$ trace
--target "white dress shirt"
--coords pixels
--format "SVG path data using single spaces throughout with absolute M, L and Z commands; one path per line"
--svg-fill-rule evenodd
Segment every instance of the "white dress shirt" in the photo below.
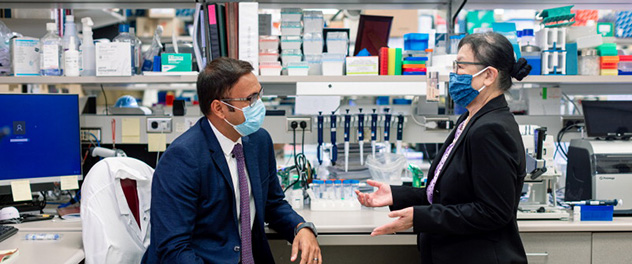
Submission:
M 95 164 L 86 176 L 82 186 L 81 208 L 82 236 L 85 255 L 85 263 L 90 264 L 113 263 L 140 263 L 143 256 L 150 242 L 150 223 L 151 185 L 154 169 L 143 162 L 132 158 L 124 157 L 113 157 L 104 159 Z M 132 179 L 136 181 L 137 186 L 140 228 L 130 209 L 120 183 L 120 179 Z
M 225 136 L 207 119 L 224 153 L 230 172 L 233 184 L 233 190 L 235 195 L 236 201 L 236 206 L 238 221 L 241 219 L 240 204 L 241 197 L 239 191 L 239 179 L 237 165 L 237 159 L 233 156 L 232 151 L 235 145 L 239 143 L 243 145 L 241 137 L 235 142 Z M 244 168 L 248 185 L 249 194 L 250 200 L 250 223 L 251 229 L 254 222 L 255 208 L 255 204 L 254 199 L 252 193 L 252 188 L 250 183 L 249 174 L 247 168 Z M 241 232 L 241 227 L 238 223 L 239 232 Z

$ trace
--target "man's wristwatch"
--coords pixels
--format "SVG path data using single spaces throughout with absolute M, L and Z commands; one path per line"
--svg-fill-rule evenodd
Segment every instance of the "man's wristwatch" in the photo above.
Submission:
M 296 236 L 300 230 L 304 228 L 309 228 L 314 234 L 316 238 L 319 235 L 315 226 L 312 222 L 305 222 L 301 224 L 294 229 L 294 235 Z

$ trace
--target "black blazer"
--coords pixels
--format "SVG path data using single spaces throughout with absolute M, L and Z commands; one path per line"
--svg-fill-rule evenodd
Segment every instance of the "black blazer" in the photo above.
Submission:
M 418 245 L 423 263 L 527 263 L 526 255 L 519 234 L 516 218 L 517 209 L 525 175 L 525 152 L 518 126 L 507 105 L 503 94 L 491 100 L 474 115 L 465 128 L 444 165 L 436 184 L 433 196 L 433 202 L 431 206 L 426 197 L 426 189 L 400 186 L 392 186 L 393 204 L 391 211 L 414 206 L 413 229 L 418 235 Z M 447 147 L 453 140 L 456 129 L 454 129 L 433 162 L 428 175 L 428 184 L 433 180 L 436 167 Z M 461 124 L 469 114 L 465 113 L 456 123 Z

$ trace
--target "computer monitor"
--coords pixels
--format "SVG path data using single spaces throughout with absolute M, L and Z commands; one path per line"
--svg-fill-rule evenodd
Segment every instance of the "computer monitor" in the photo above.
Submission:
M 588 137 L 628 137 L 632 136 L 632 101 L 582 101 L 582 107 L 586 125 L 587 133 Z
M 76 176 L 82 180 L 80 133 L 78 95 L 42 94 L 0 94 L 0 130 L 9 130 L 8 134 L 0 138 L 0 188 L 0 193 L 6 193 L 11 181 L 27 179 L 33 184 L 58 182 L 62 176 Z

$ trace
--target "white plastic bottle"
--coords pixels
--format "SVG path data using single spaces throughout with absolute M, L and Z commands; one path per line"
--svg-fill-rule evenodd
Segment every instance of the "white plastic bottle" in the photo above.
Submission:
M 70 40 L 69 49 L 65 51 L 64 61 L 65 67 L 64 72 L 66 77 L 67 76 L 79 76 L 80 74 L 80 55 L 75 45 L 74 38 L 76 37 L 72 36 L 71 35 Z
M 76 28 L 76 24 L 74 22 L 74 16 L 72 15 L 67 15 L 66 17 L 66 21 L 64 25 L 63 45 L 64 55 L 62 56 L 65 56 L 65 52 L 69 49 L 70 43 L 72 41 L 74 44 L 75 49 L 76 49 L 81 45 L 80 40 L 77 34 Z M 65 64 L 61 67 L 65 70 Z M 65 62 L 65 59 L 62 59 L 62 62 Z M 73 36 L 72 40 L 71 39 Z
M 142 56 L 141 48 L 142 44 L 141 40 L 135 35 L 135 28 L 131 27 L 130 26 L 129 32 L 130 30 L 130 35 L 135 39 L 134 48 L 134 62 L 135 62 L 134 66 L 134 70 L 135 74 L 140 74 L 141 70 L 141 66 L 140 64 Z
M 57 33 L 56 23 L 47 23 L 46 26 L 48 32 L 40 41 L 41 45 L 40 54 L 40 74 L 43 76 L 60 76 L 63 74 L 62 65 L 62 61 L 63 47 L 62 40 Z
M 113 40 L 113 42 L 125 42 L 130 43 L 131 65 L 131 75 L 135 75 L 135 55 L 134 57 L 135 49 L 135 43 L 136 43 L 135 39 L 129 32 L 129 25 L 127 24 L 120 24 L 119 27 L 119 35 L 116 36 Z
M 95 46 L 93 39 L 93 34 L 92 30 L 93 22 L 90 17 L 86 17 L 82 19 L 83 31 L 83 42 L 81 46 L 80 51 L 82 58 L 81 76 L 96 76 Z

